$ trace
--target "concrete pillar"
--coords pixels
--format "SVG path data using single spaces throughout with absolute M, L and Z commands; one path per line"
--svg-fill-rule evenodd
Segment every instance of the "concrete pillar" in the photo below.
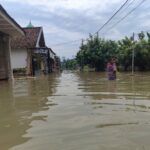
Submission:
M 8 35 L 1 33 L 0 34 L 0 80 L 9 79 L 13 78 L 12 77 L 11 61 L 10 58 L 10 39 Z
M 14 78 L 13 75 L 13 71 L 11 63 L 11 39 L 12 38 L 8 37 L 7 42 L 7 51 L 8 49 L 7 53 L 8 51 L 7 55 L 7 59 L 8 65 L 7 63 L 8 67 L 8 75 L 9 79 L 13 79 Z

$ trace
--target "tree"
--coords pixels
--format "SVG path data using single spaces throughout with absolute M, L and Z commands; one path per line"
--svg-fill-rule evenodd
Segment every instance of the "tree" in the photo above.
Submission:
M 148 32 L 145 36 L 144 32 L 142 32 L 138 34 L 138 40 L 136 41 L 133 40 L 133 36 L 132 38 L 128 37 L 125 37 L 124 39 L 117 41 L 107 40 L 100 38 L 96 35 L 97 36 L 93 36 L 90 34 L 88 39 L 86 43 L 82 42 L 80 48 L 80 49 L 77 54 L 76 57 L 77 62 L 82 69 L 84 65 L 87 65 L 92 68 L 95 68 L 96 71 L 104 71 L 105 69 L 106 64 L 109 59 L 113 57 L 116 57 L 118 61 L 118 65 L 123 67 L 125 71 L 131 69 L 132 61 L 132 52 L 134 48 L 135 54 L 135 66 L 140 70 L 146 70 L 150 69 L 150 35 Z
M 94 68 L 98 71 L 104 71 L 105 69 L 106 64 L 109 58 L 116 56 L 116 55 L 118 51 L 118 46 L 116 42 L 111 40 L 106 40 L 99 38 L 97 37 L 99 36 L 94 36 L 94 37 L 90 34 L 86 44 L 83 44 L 83 41 L 81 44 L 79 52 L 78 52 L 76 57 L 77 61 L 82 68 L 83 68 L 84 65 L 88 65 L 89 67 Z
M 66 70 L 64 69 L 69 70 L 73 70 L 77 69 L 77 63 L 76 59 L 66 59 L 64 58 L 62 62 L 62 69 Z

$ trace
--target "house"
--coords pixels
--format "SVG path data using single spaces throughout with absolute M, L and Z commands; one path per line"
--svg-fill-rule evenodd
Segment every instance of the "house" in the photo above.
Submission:
M 12 67 L 14 71 L 14 73 L 17 72 L 24 72 L 25 75 L 33 75 L 38 71 L 48 72 L 48 48 L 46 47 L 43 30 L 42 27 L 33 27 L 33 26 L 30 21 L 28 26 L 25 28 L 21 28 L 23 29 L 25 33 L 25 37 L 17 37 L 12 40 L 12 45 L 11 43 L 12 48 L 11 57 L 12 62 Z
M 59 57 L 57 56 L 55 56 L 55 67 L 54 67 L 56 72 L 59 71 L 61 71 L 61 62 Z
M 55 57 L 56 55 L 51 49 L 46 46 L 45 41 L 44 35 L 42 27 L 33 27 L 33 26 L 30 21 L 28 26 L 25 28 L 23 28 L 23 29 L 25 33 L 25 37 L 17 37 L 13 39 L 11 44 L 12 48 L 11 57 L 12 62 L 12 67 L 15 74 L 21 73 L 21 72 L 25 75 L 35 75 L 35 74 L 43 72 L 44 73 L 48 73 L 53 72 L 54 69 L 53 69 L 55 61 Z
M 41 27 L 34 27 L 30 21 L 29 25 L 25 28 L 23 28 L 18 25 L 15 21 L 15 20 L 11 18 L 1 5 L 0 6 L 0 79 L 7 79 L 12 77 L 14 71 L 14 74 L 29 75 L 34 75 L 37 73 L 41 72 L 45 73 L 49 73 L 55 70 L 54 68 L 56 54 L 49 48 L 46 46 L 44 37 L 43 28 Z
M 24 31 L 11 16 L 7 13 L 5 9 L 0 5 L 0 80 L 7 79 L 9 79 L 13 77 L 12 71 L 11 60 L 11 39 L 17 36 L 18 37 L 24 37 L 25 35 Z
M 37 48 L 33 48 L 32 53 L 32 65 L 33 75 L 34 75 L 42 71 L 45 74 L 49 73 L 54 72 L 55 62 L 55 58 L 56 54 L 53 52 L 51 48 L 45 47 L 35 47 Z

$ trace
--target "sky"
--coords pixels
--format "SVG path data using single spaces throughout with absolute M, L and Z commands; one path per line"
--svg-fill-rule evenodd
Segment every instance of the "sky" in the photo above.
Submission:
M 87 39 L 90 33 L 95 33 L 115 12 L 126 0 L 24 0 L 26 1 L 20 0 L 0 0 L 0 2 L 2 5 L 10 15 L 12 17 L 23 27 L 26 27 L 30 20 L 34 26 L 42 26 L 44 31 L 45 38 L 46 44 L 48 47 L 52 48 L 55 53 L 61 58 L 63 57 L 68 58 L 74 58 L 79 50 L 81 43 L 81 39 Z M 106 39 L 117 40 L 121 39 L 125 36 L 131 36 L 133 32 L 137 33 L 141 31 L 150 31 L 150 5 L 149 0 L 145 0 L 145 2 L 125 19 L 115 26 L 110 30 L 109 29 L 124 16 L 130 11 L 138 5 L 142 0 L 129 0 L 127 4 L 103 30 L 99 34 L 99 36 Z M 70 41 L 77 41 L 67 44 L 62 44 Z

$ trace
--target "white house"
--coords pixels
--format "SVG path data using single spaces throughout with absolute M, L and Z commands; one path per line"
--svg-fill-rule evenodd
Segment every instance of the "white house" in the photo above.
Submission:
M 31 26 L 29 26 L 25 28 L 21 28 L 23 29 L 25 33 L 25 37 L 17 37 L 13 39 L 11 44 L 12 48 L 11 57 L 11 61 L 13 70 L 19 70 L 24 69 L 26 74 L 28 75 L 32 75 L 33 73 L 33 55 L 34 49 L 41 47 L 45 47 L 45 42 L 44 35 L 42 27 L 34 27 L 30 25 Z

